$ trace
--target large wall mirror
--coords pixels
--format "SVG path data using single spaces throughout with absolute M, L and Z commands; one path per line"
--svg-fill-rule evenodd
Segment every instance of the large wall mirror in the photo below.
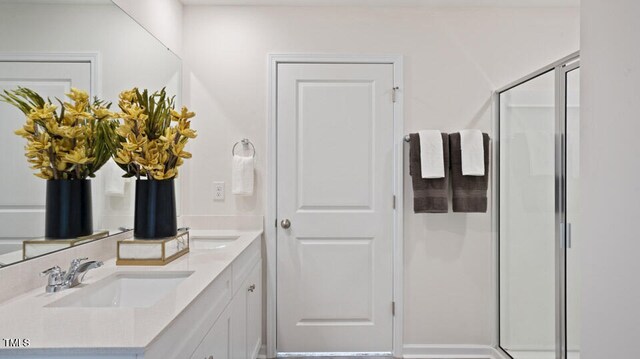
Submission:
M 112 110 L 117 110 L 118 94 L 122 91 L 134 87 L 156 90 L 166 88 L 168 93 L 176 96 L 176 103 L 181 103 L 181 60 L 113 3 L 107 0 L 0 0 L 0 92 L 21 86 L 35 90 L 44 97 L 63 99 L 72 87 L 87 90 L 91 96 L 98 96 L 113 103 Z M 91 181 L 93 224 L 94 232 L 89 236 L 54 242 L 47 240 L 44 235 L 45 219 L 45 193 L 46 181 L 35 176 L 25 157 L 25 140 L 13 133 L 24 124 L 24 116 L 17 108 L 0 101 L 0 140 L 2 151 L 0 159 L 0 267 L 118 233 L 133 226 L 134 197 L 135 182 L 121 178 L 123 171 L 111 162 L 102 167 Z

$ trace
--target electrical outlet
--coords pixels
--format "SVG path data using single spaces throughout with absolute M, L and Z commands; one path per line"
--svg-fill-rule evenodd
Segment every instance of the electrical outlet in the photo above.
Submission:
M 225 196 L 225 186 L 224 182 L 213 182 L 214 192 L 214 200 L 219 201 L 220 201 L 224 200 Z

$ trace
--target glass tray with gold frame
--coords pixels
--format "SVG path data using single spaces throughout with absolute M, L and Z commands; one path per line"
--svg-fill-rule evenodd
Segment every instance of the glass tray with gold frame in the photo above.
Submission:
M 188 230 L 179 230 L 176 236 L 155 240 L 146 240 L 131 238 L 132 239 L 121 240 L 117 242 L 117 252 L 116 265 L 134 265 L 161 266 L 171 262 L 189 252 L 189 234 Z
M 97 231 L 90 235 L 71 239 L 51 239 L 41 238 L 23 241 L 23 259 L 28 259 L 62 249 L 72 247 L 98 239 L 106 237 L 109 235 L 109 231 L 103 230 L 105 231 Z

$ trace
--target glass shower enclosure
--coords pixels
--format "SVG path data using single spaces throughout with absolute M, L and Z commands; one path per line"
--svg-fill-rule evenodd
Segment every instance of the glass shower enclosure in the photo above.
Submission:
M 579 197 L 579 54 L 574 53 L 527 76 L 497 91 L 494 97 L 496 113 L 496 142 L 495 147 L 497 158 L 495 200 L 499 203 L 496 224 L 498 235 L 498 335 L 500 348 L 510 357 L 516 359 L 554 359 L 579 358 L 579 274 L 578 260 L 579 242 L 570 240 L 578 237 L 579 228 L 572 224 L 580 208 Z

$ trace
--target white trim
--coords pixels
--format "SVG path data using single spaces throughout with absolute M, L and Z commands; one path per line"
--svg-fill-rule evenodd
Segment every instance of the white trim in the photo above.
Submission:
M 276 358 L 276 334 L 277 330 L 276 315 L 276 258 L 276 231 L 275 227 L 277 212 L 277 164 L 276 160 L 277 156 L 277 131 L 276 127 L 277 107 L 277 66 L 280 57 L 275 55 L 269 55 L 268 64 L 269 68 L 268 72 L 269 76 L 268 83 L 268 106 L 267 135 L 267 171 L 266 175 L 267 187 L 267 203 L 265 217 L 265 243 L 267 263 L 266 264 L 266 340 L 266 356 L 269 358 Z
M 492 120 L 493 145 L 491 149 L 491 160 L 493 164 L 491 172 L 492 194 L 491 198 L 492 234 L 491 251 L 492 255 L 491 282 L 494 289 L 492 301 L 494 304 L 492 307 L 492 335 L 491 342 L 493 347 L 499 347 L 500 343 L 500 315 L 499 258 L 499 247 L 498 242 L 499 224 L 499 212 L 497 209 L 500 204 L 499 189 L 499 168 L 500 160 L 499 155 L 500 137 L 500 127 L 499 118 L 500 114 L 499 101 L 499 94 L 495 91 L 492 95 Z
M 440 359 L 507 359 L 500 352 L 491 346 L 477 345 L 440 345 L 418 344 L 408 344 L 404 346 L 404 354 L 403 358 Z
M 395 157 L 396 170 L 394 177 L 394 188 L 396 203 L 394 230 L 395 234 L 394 243 L 394 253 L 393 257 L 394 267 L 394 274 L 393 295 L 395 306 L 395 315 L 393 323 L 393 355 L 400 358 L 403 354 L 404 302 L 404 199 L 404 121 L 403 96 L 404 92 L 403 69 L 403 60 L 402 56 L 398 56 L 393 60 L 394 70 L 394 85 L 399 88 L 396 92 L 396 102 L 394 108 L 394 139 L 396 152 Z
M 403 94 L 403 57 L 399 55 L 344 55 L 322 54 L 269 54 L 268 59 L 268 106 L 267 137 L 267 205 L 265 219 L 265 239 L 267 262 L 266 278 L 267 282 L 267 305 L 266 310 L 267 324 L 266 353 L 269 358 L 276 357 L 276 335 L 277 329 L 276 318 L 276 232 L 275 228 L 277 208 L 277 134 L 276 130 L 277 98 L 277 64 L 282 63 L 355 63 L 392 64 L 394 68 L 394 86 L 399 87 L 394 108 L 394 143 L 395 159 L 394 192 L 396 196 L 396 209 L 394 219 L 394 252 L 393 299 L 395 303 L 395 316 L 393 322 L 393 353 L 395 357 L 401 357 L 403 348 L 403 253 L 403 188 L 404 174 L 403 167 L 404 141 Z
M 68 53 L 0 53 L 0 62 L 57 62 L 72 63 L 76 62 L 83 63 L 89 63 L 91 72 L 90 76 L 91 86 L 90 91 L 91 95 L 100 97 L 102 96 L 101 79 L 101 60 L 99 52 L 72 52 Z

